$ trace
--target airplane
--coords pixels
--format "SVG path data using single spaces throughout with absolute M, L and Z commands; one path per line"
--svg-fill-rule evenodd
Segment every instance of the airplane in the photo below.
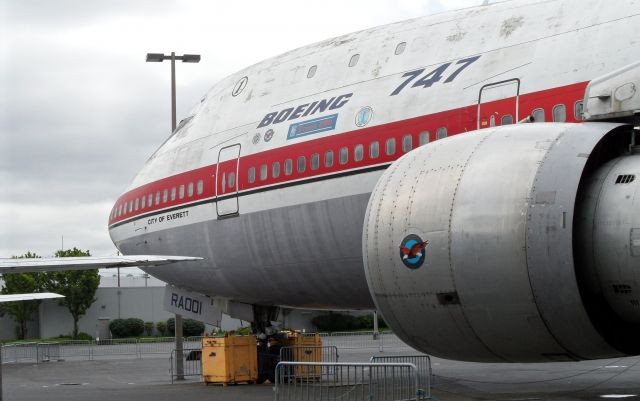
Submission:
M 612 4 L 596 0 L 510 0 L 418 18 L 344 35 L 296 49 L 256 64 L 231 75 L 214 85 L 147 161 L 113 207 L 107 222 L 111 239 L 123 255 L 188 255 L 199 259 L 142 269 L 175 287 L 211 297 L 224 312 L 251 321 L 256 332 L 268 332 L 281 307 L 339 310 L 377 310 L 400 339 L 419 351 L 444 358 L 484 362 L 541 362 L 609 358 L 640 354 L 640 158 L 638 128 L 640 69 L 640 1 L 629 0 Z M 402 251 L 424 243 L 430 245 L 410 254 Z M 0 262 L 0 272 L 7 272 L 11 262 Z

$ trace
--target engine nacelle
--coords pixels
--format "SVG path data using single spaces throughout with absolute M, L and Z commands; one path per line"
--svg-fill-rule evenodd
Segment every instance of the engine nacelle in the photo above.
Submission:
M 424 353 L 460 360 L 529 362 L 608 358 L 640 353 L 640 155 L 628 153 L 632 127 L 612 123 L 547 124 L 540 123 L 491 128 L 447 138 L 416 149 L 396 161 L 379 180 L 369 201 L 363 233 L 363 253 L 368 285 L 376 306 L 395 333 L 404 341 Z

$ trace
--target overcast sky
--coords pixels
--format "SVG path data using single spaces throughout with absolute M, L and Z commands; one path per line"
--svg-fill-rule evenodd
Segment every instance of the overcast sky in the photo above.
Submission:
M 76 247 L 90 250 L 95 256 L 114 255 L 116 251 L 108 236 L 106 222 L 112 205 L 148 157 L 170 132 L 170 68 L 168 63 L 145 63 L 146 52 L 196 53 L 203 55 L 200 64 L 177 64 L 177 117 L 178 121 L 192 108 L 214 83 L 233 72 L 267 58 L 307 44 L 366 28 L 443 11 L 480 4 L 483 0 L 329 0 L 302 2 L 298 0 L 270 1 L 88 0 L 0 0 L 0 258 L 31 252 L 50 257 L 60 246 L 63 235 L 65 248 Z

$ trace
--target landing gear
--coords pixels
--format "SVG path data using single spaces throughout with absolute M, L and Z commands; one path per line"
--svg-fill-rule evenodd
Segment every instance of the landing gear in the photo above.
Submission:
M 282 346 L 278 339 L 278 329 L 271 324 L 277 320 L 280 310 L 278 307 L 263 306 L 254 305 L 254 321 L 252 324 L 252 332 L 257 335 L 258 343 L 258 376 L 257 383 L 261 384 L 268 380 L 272 383 L 275 383 L 275 373 L 276 367 L 280 359 L 280 350 Z

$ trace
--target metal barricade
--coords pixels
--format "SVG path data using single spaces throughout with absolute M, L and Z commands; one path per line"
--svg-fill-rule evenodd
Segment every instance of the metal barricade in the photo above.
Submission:
M 37 353 L 37 342 L 24 342 L 22 343 L 17 343 L 13 344 L 14 358 L 15 362 L 38 362 Z
M 418 388 L 422 398 L 420 399 L 431 399 L 431 387 L 433 374 L 432 370 L 430 357 L 427 355 L 396 355 L 394 356 L 373 356 L 369 359 L 371 363 L 410 363 L 417 367 Z
M 93 346 L 93 341 L 85 340 L 65 340 L 59 342 L 60 358 L 66 360 L 92 360 L 93 358 L 92 352 Z
M 113 356 L 123 356 L 123 355 L 136 357 L 137 358 L 141 358 L 139 346 L 137 339 L 103 339 L 94 342 L 94 346 L 92 348 L 92 359 L 98 357 L 107 358 Z
M 372 331 L 364 331 L 362 332 L 333 332 L 326 336 L 326 333 L 320 334 L 324 345 L 330 345 L 345 349 L 352 349 L 375 348 L 381 350 L 381 345 L 382 343 L 378 334 Z
M 155 338 L 144 338 L 138 339 L 138 350 L 141 356 L 145 355 L 160 354 L 170 354 L 175 347 L 175 337 L 157 337 Z
M 337 346 L 287 346 L 280 349 L 279 361 L 284 362 L 314 362 L 337 363 L 339 358 Z M 312 375 L 319 377 L 320 373 L 320 368 L 315 366 L 299 366 L 295 367 L 291 367 L 292 371 L 282 372 L 290 377 L 294 377 L 298 375 L 303 375 L 308 377 Z M 306 372 L 302 372 L 306 369 Z
M 60 347 L 60 343 L 51 342 L 46 343 L 38 343 L 36 346 L 37 363 L 44 362 L 48 362 L 54 360 L 61 361 Z
M 418 388 L 417 370 L 414 364 L 406 363 L 320 363 L 298 362 L 281 362 L 276 366 L 275 401 L 316 401 L 325 400 L 356 401 L 377 401 L 416 400 L 421 398 Z M 302 372 L 292 377 L 289 372 Z M 315 371 L 320 371 L 318 376 Z
M 202 376 L 202 361 L 201 363 L 202 347 L 197 348 L 183 348 L 183 377 L 194 376 Z M 171 382 L 173 385 L 175 379 L 178 377 L 176 370 L 176 351 L 174 348 L 171 352 L 170 360 L 171 366 L 170 370 L 171 372 Z
M 15 344 L 11 344 L 9 345 L 4 345 L 1 347 L 2 355 L 2 362 L 3 364 L 10 363 L 17 363 L 16 348 Z

